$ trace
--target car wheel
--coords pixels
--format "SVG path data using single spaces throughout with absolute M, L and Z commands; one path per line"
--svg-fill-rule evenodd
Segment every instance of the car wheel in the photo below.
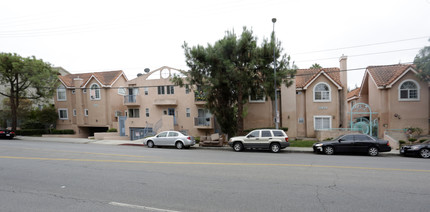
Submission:
M 147 144 L 148 149 L 149 148 L 153 148 L 154 146 L 154 145 L 153 141 L 148 141 Z
M 280 150 L 280 145 L 277 143 L 272 143 L 270 146 L 270 148 L 271 152 L 276 153 L 278 153 Z
M 380 153 L 379 152 L 378 148 L 374 147 L 370 147 L 368 150 L 368 154 L 371 156 L 376 156 Z
M 182 142 L 178 141 L 178 143 L 177 141 L 175 145 L 177 149 L 182 149 L 184 146 Z
M 326 146 L 324 149 L 324 153 L 327 155 L 333 155 L 334 153 L 334 148 L 331 146 Z
M 233 145 L 233 147 L 234 151 L 239 152 L 243 150 L 243 144 L 240 142 L 235 142 Z
M 419 151 L 419 155 L 423 158 L 430 158 L 430 150 L 428 149 L 422 149 Z

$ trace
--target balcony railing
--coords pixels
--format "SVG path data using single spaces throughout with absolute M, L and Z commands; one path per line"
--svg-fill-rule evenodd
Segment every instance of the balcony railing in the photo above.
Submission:
M 203 129 L 213 129 L 213 118 L 211 117 L 195 117 L 194 120 L 194 125 L 196 128 Z
M 207 97 L 205 93 L 201 91 L 195 91 L 195 101 L 198 102 L 203 102 L 207 101 Z
M 124 98 L 124 105 L 138 105 L 139 103 L 139 96 L 135 95 L 125 95 Z

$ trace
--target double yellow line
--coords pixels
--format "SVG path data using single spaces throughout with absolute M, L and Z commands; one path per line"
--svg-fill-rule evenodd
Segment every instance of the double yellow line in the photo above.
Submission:
M 302 167 L 325 168 L 350 169 L 365 170 L 391 171 L 414 172 L 419 172 L 430 173 L 430 170 L 414 169 L 385 168 L 360 167 L 348 166 L 317 165 L 293 164 L 281 164 L 259 163 L 227 163 L 205 162 L 173 162 L 165 161 L 167 162 L 159 161 L 144 161 L 122 160 L 113 160 L 91 159 L 80 159 L 58 158 L 53 158 L 31 157 L 4 156 L 0 156 L 0 159 L 13 159 L 34 160 L 57 161 L 67 161 L 90 162 L 97 162 L 120 163 L 125 163 L 148 164 L 161 164 L 184 165 L 213 165 L 236 166 L 267 166 L 290 167 Z M 104 155 L 104 153 L 98 153 Z M 126 154 L 121 156 L 127 156 Z

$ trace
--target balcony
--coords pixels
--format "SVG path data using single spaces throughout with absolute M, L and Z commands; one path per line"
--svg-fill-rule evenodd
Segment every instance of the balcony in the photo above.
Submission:
M 124 98 L 124 105 L 129 106 L 139 106 L 140 104 L 140 96 L 136 95 L 125 95 Z
M 213 129 L 214 122 L 212 117 L 195 117 L 194 120 L 194 127 L 198 129 Z
M 176 99 L 155 99 L 154 101 L 154 105 L 161 106 L 176 106 L 178 104 Z

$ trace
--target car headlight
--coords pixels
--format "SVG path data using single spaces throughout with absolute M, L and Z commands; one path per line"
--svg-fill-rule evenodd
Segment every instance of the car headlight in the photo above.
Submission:
M 315 147 L 320 147 L 324 144 L 315 144 Z

